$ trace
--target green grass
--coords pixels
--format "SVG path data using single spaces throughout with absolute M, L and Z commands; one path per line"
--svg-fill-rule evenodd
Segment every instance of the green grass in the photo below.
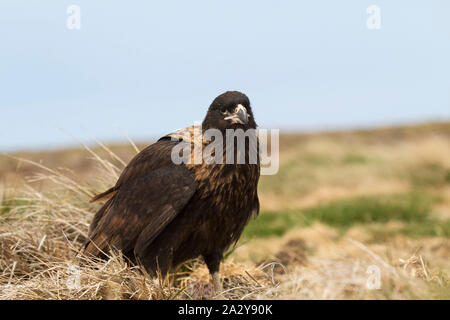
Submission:
M 12 201 L 2 201 L 4 202 L 0 202 L 0 217 L 7 214 L 12 210 L 13 206 L 14 205 L 10 202 Z
M 295 228 L 307 226 L 317 221 L 327 224 L 331 226 L 345 229 L 356 224 L 384 223 L 391 220 L 401 221 L 407 223 L 424 224 L 429 221 L 430 205 L 430 201 L 426 195 L 413 194 L 409 194 L 382 196 L 373 196 L 357 197 L 344 200 L 336 201 L 326 204 L 296 211 L 270 212 L 262 212 L 256 220 L 250 222 L 244 232 L 244 237 L 260 237 L 281 236 L 289 230 Z
M 379 222 L 386 222 L 392 220 L 397 220 L 405 222 L 410 222 L 425 221 L 430 211 L 430 202 L 423 196 L 416 194 L 408 194 L 404 195 L 359 197 L 333 202 L 329 204 L 318 206 L 303 210 L 303 214 L 309 219 L 317 220 L 330 225 L 338 227 L 347 227 L 356 224 L 361 224 Z
M 450 238 L 450 220 L 448 221 L 428 221 L 424 223 L 414 223 L 404 227 L 401 232 L 406 235 L 414 238 L 418 238 L 426 236 L 439 237 L 443 237 Z
M 288 230 L 295 227 L 304 226 L 308 224 L 304 217 L 301 213 L 289 211 L 285 212 L 276 212 L 266 211 L 261 213 L 259 217 L 255 220 L 251 221 L 244 231 L 244 237 L 250 238 L 255 237 L 261 237 L 261 238 L 273 236 L 281 236 Z
M 360 154 L 349 154 L 342 158 L 342 163 L 348 165 L 360 164 L 364 164 L 368 162 L 368 158 Z
M 445 182 L 448 184 L 450 184 L 450 168 L 445 175 Z

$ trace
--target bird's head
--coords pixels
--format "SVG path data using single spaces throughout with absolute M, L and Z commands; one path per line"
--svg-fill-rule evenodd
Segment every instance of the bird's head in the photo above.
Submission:
M 254 118 L 250 105 L 250 101 L 246 95 L 237 91 L 228 91 L 215 98 L 210 107 L 202 125 L 204 129 L 217 129 L 224 131 L 227 129 L 241 129 L 245 130 L 252 129 L 256 129 L 257 125 Z

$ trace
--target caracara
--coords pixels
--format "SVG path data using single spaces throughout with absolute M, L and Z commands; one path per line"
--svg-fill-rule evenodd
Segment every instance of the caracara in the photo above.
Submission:
M 256 141 L 256 149 L 252 150 L 250 143 L 245 143 L 245 163 L 226 159 L 236 159 L 237 148 L 227 149 L 226 129 L 249 131 L 257 128 L 248 97 L 241 92 L 229 91 L 218 96 L 211 104 L 201 127 L 200 138 L 193 138 L 194 127 L 189 127 L 163 137 L 137 154 L 126 167 L 114 187 L 93 198 L 92 201 L 107 200 L 101 209 L 96 213 L 90 226 L 88 238 L 85 248 L 86 254 L 98 257 L 104 256 L 112 247 L 119 250 L 133 261 L 142 265 L 152 276 L 159 272 L 164 275 L 172 268 L 190 259 L 202 256 L 210 272 L 215 292 L 219 293 L 222 289 L 219 273 L 220 264 L 225 250 L 237 242 L 244 228 L 252 216 L 256 217 L 259 212 L 259 202 L 257 188 L 260 172 L 259 155 L 256 162 L 251 163 L 249 153 L 260 148 Z M 215 129 L 223 134 L 223 163 L 206 161 L 176 164 L 173 160 L 173 150 L 182 142 L 192 149 L 203 150 L 215 139 L 204 139 L 203 133 L 209 129 Z M 232 144 L 236 147 L 236 139 L 233 138 Z

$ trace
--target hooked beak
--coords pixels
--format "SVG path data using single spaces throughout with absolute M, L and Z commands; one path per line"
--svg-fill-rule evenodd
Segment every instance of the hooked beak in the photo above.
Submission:
M 248 121 L 249 116 L 247 111 L 245 107 L 243 105 L 239 104 L 238 104 L 235 109 L 234 114 L 230 116 L 225 118 L 225 120 L 232 120 L 233 123 L 247 124 L 249 120 Z
M 239 104 L 236 109 L 237 111 L 236 113 L 238 117 L 243 123 L 243 124 L 247 124 L 248 122 L 248 116 L 249 118 L 246 108 Z

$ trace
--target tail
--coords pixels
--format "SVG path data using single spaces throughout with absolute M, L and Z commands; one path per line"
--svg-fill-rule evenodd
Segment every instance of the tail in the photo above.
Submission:
M 102 251 L 106 247 L 107 239 L 104 234 L 99 231 L 98 228 L 101 220 L 110 208 L 114 199 L 110 197 L 110 198 L 100 209 L 95 215 L 89 227 L 88 238 L 84 244 L 82 249 L 85 254 L 95 256 L 99 256 Z M 109 190 L 102 194 L 97 196 L 100 199 L 103 194 L 103 197 L 108 193 L 116 194 Z
M 114 186 L 106 191 L 93 197 L 90 201 L 92 203 L 94 202 L 112 197 L 118 190 L 119 188 L 118 186 Z

